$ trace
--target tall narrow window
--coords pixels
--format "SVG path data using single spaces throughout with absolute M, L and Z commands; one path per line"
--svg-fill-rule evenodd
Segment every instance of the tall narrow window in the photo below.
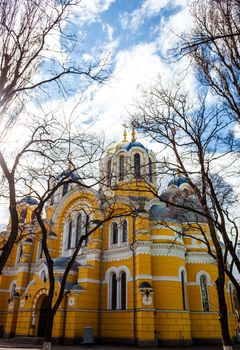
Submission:
M 76 231 L 76 245 L 77 245 L 79 241 L 82 234 L 82 214 L 80 213 L 77 218 Z
M 13 298 L 16 294 L 16 284 L 14 283 L 11 288 L 10 293 L 10 298 Z
M 26 218 L 27 212 L 27 208 L 22 208 L 21 212 L 20 213 L 19 223 L 24 223 Z
M 153 176 L 152 161 L 150 157 L 149 158 L 149 181 L 152 182 L 153 180 Z
M 63 184 L 62 197 L 65 196 L 68 191 L 68 183 L 65 183 Z
M 110 159 L 107 164 L 107 182 L 108 186 L 111 186 L 111 175 L 112 177 L 111 170 L 111 159 Z
M 186 300 L 186 286 L 185 275 L 185 271 L 181 271 L 181 280 L 182 296 L 183 310 L 186 310 L 187 309 Z
M 111 289 L 111 308 L 112 310 L 116 310 L 117 306 L 117 280 L 115 272 L 113 275 L 112 273 Z
M 120 156 L 119 161 L 119 179 L 120 181 L 124 180 L 124 170 L 125 172 L 124 165 L 124 156 Z
M 112 226 L 112 244 L 117 244 L 118 242 L 118 227 L 117 223 L 113 223 Z
M 124 222 L 122 224 L 122 242 L 127 242 L 128 231 L 128 227 L 127 222 L 125 219 Z
M 120 297 L 121 299 L 121 303 L 120 308 L 123 310 L 127 309 L 126 308 L 126 273 L 124 272 L 122 272 L 120 278 L 120 283 L 121 293 Z
M 140 156 L 137 152 L 135 155 L 134 153 L 134 175 L 136 178 L 140 178 Z
M 210 311 L 210 306 L 208 292 L 207 282 L 207 278 L 206 275 L 201 275 L 200 278 L 200 288 L 201 292 L 202 306 L 203 311 L 207 312 Z
M 72 221 L 69 222 L 68 233 L 68 238 L 67 245 L 67 249 L 70 249 L 71 248 L 72 236 Z
M 19 247 L 18 247 L 16 260 L 16 264 L 20 262 L 21 258 L 23 255 L 23 248 L 21 243 Z

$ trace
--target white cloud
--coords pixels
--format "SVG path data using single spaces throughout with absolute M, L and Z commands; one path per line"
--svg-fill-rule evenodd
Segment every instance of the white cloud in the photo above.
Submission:
M 81 22 L 78 24 L 82 25 L 86 23 L 87 22 L 93 22 L 99 19 L 99 16 L 104 12 L 108 10 L 111 5 L 116 1 L 114 0 L 82 0 L 78 6 L 77 11 L 77 13 L 75 10 L 75 15 L 76 13 Z
M 123 13 L 121 17 L 121 24 L 123 29 L 129 29 L 133 31 L 136 31 L 144 21 L 145 19 L 150 18 L 157 15 L 161 12 L 161 10 L 167 7 L 183 6 L 184 8 L 187 4 L 189 0 L 144 0 L 141 6 L 135 10 L 131 13 L 126 13 L 128 12 Z

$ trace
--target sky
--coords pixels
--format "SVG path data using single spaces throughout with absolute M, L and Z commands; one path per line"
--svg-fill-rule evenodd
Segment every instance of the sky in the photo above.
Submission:
M 86 67 L 100 58 L 107 59 L 107 68 L 112 71 L 110 77 L 106 83 L 102 84 L 90 83 L 92 84 L 80 83 L 75 77 L 68 85 L 71 96 L 67 101 L 64 108 L 65 113 L 69 114 L 79 101 L 82 101 L 75 110 L 75 116 L 85 127 L 93 123 L 95 130 L 103 131 L 108 142 L 116 141 L 122 138 L 122 124 L 129 121 L 130 114 L 135 111 L 136 102 L 139 98 L 141 88 L 152 84 L 160 78 L 162 82 L 170 82 L 176 79 L 184 79 L 187 88 L 193 91 L 195 81 L 191 69 L 188 65 L 187 57 L 177 62 L 170 62 L 169 50 L 178 42 L 178 35 L 191 27 L 191 18 L 189 14 L 189 8 L 190 0 L 82 0 L 80 4 L 71 15 L 71 21 L 66 24 L 65 31 L 78 37 L 80 44 L 75 50 L 72 58 L 76 64 Z M 48 46 L 62 50 L 65 44 L 60 35 L 51 39 Z M 47 101 L 46 106 L 57 104 L 61 99 L 51 93 L 51 100 Z
M 70 15 L 63 28 L 65 32 L 76 37 L 77 43 L 70 58 L 76 64 L 84 68 L 100 59 L 106 60 L 108 69 L 111 73 L 107 82 L 100 84 L 75 78 L 67 77 L 65 88 L 68 92 L 64 97 L 58 94 L 54 85 L 48 86 L 47 94 L 39 95 L 35 105 L 30 104 L 31 114 L 41 111 L 59 110 L 59 116 L 62 110 L 66 116 L 72 114 L 75 119 L 82 126 L 105 134 L 107 145 L 123 139 L 123 123 L 129 123 L 130 116 L 136 109 L 136 102 L 140 97 L 141 88 L 149 86 L 159 79 L 165 83 L 171 82 L 175 79 L 181 79 L 190 91 L 194 91 L 195 81 L 193 73 L 186 58 L 173 63 L 168 51 L 177 43 L 179 34 L 191 27 L 191 19 L 189 12 L 190 0 L 82 0 Z M 60 33 L 55 31 L 48 39 L 47 45 L 49 50 L 45 51 L 45 58 L 53 55 L 61 62 L 69 58 L 67 54 L 67 49 L 72 49 Z M 16 146 L 21 140 L 13 132 L 12 141 L 10 136 L 6 147 L 12 143 Z M 0 212 L 0 222 L 6 223 L 7 216 L 7 209 Z M 54 68 L 47 61 L 42 66 L 42 71 Z M 159 146 L 152 144 L 147 147 L 157 152 Z M 24 134 L 24 126 L 18 130 L 18 134 Z M 128 129 L 129 141 L 131 137 L 131 131 Z

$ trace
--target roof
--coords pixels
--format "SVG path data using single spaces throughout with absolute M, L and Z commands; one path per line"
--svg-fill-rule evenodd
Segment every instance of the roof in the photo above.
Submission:
M 60 257 L 53 259 L 54 267 L 54 269 L 64 269 L 67 265 L 71 258 L 72 257 Z M 82 265 L 76 261 L 75 260 L 72 266 L 71 270 L 77 271 L 78 267 Z
M 19 204 L 25 204 L 32 205 L 36 205 L 38 204 L 38 200 L 30 196 L 26 196 L 22 198 L 18 203 Z
M 120 149 L 126 149 L 128 151 L 135 147 L 139 147 L 143 149 L 147 152 L 148 152 L 148 150 L 142 143 L 134 141 L 135 142 L 130 142 L 125 145 L 124 144 L 121 148 L 120 146 Z
M 64 171 L 60 173 L 57 177 L 58 182 L 59 181 L 63 178 L 69 178 L 76 181 L 76 179 L 77 181 L 80 177 L 76 170 L 73 171 L 65 170 Z

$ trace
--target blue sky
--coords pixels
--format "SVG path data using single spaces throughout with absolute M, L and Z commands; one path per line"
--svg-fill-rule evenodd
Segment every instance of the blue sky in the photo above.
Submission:
M 73 78 L 66 81 L 66 87 L 70 92 L 70 98 L 65 98 L 64 112 L 69 114 L 79 100 L 83 101 L 75 110 L 75 114 L 80 123 L 87 125 L 95 120 L 94 127 L 104 132 L 109 142 L 121 138 L 121 124 L 128 121 L 130 113 L 134 112 L 134 105 L 138 98 L 139 90 L 142 86 L 146 87 L 155 81 L 160 76 L 162 81 L 171 81 L 182 74 L 186 75 L 185 69 L 189 63 L 185 59 L 180 62 L 171 64 L 165 59 L 169 50 L 176 42 L 178 34 L 190 27 L 189 5 L 190 0 L 82 0 L 71 16 L 71 23 L 66 24 L 65 31 L 76 35 L 79 41 L 71 58 L 76 64 L 86 67 L 100 58 L 107 58 L 112 72 L 110 79 L 106 84 L 100 85 Z M 54 48 L 57 52 L 63 50 L 65 41 L 59 36 L 58 40 L 54 36 L 49 42 L 50 48 Z M 51 104 L 57 104 L 61 99 L 56 94 L 56 90 L 54 86 L 48 91 Z M 186 80 L 187 86 L 192 88 L 195 83 L 191 70 Z

